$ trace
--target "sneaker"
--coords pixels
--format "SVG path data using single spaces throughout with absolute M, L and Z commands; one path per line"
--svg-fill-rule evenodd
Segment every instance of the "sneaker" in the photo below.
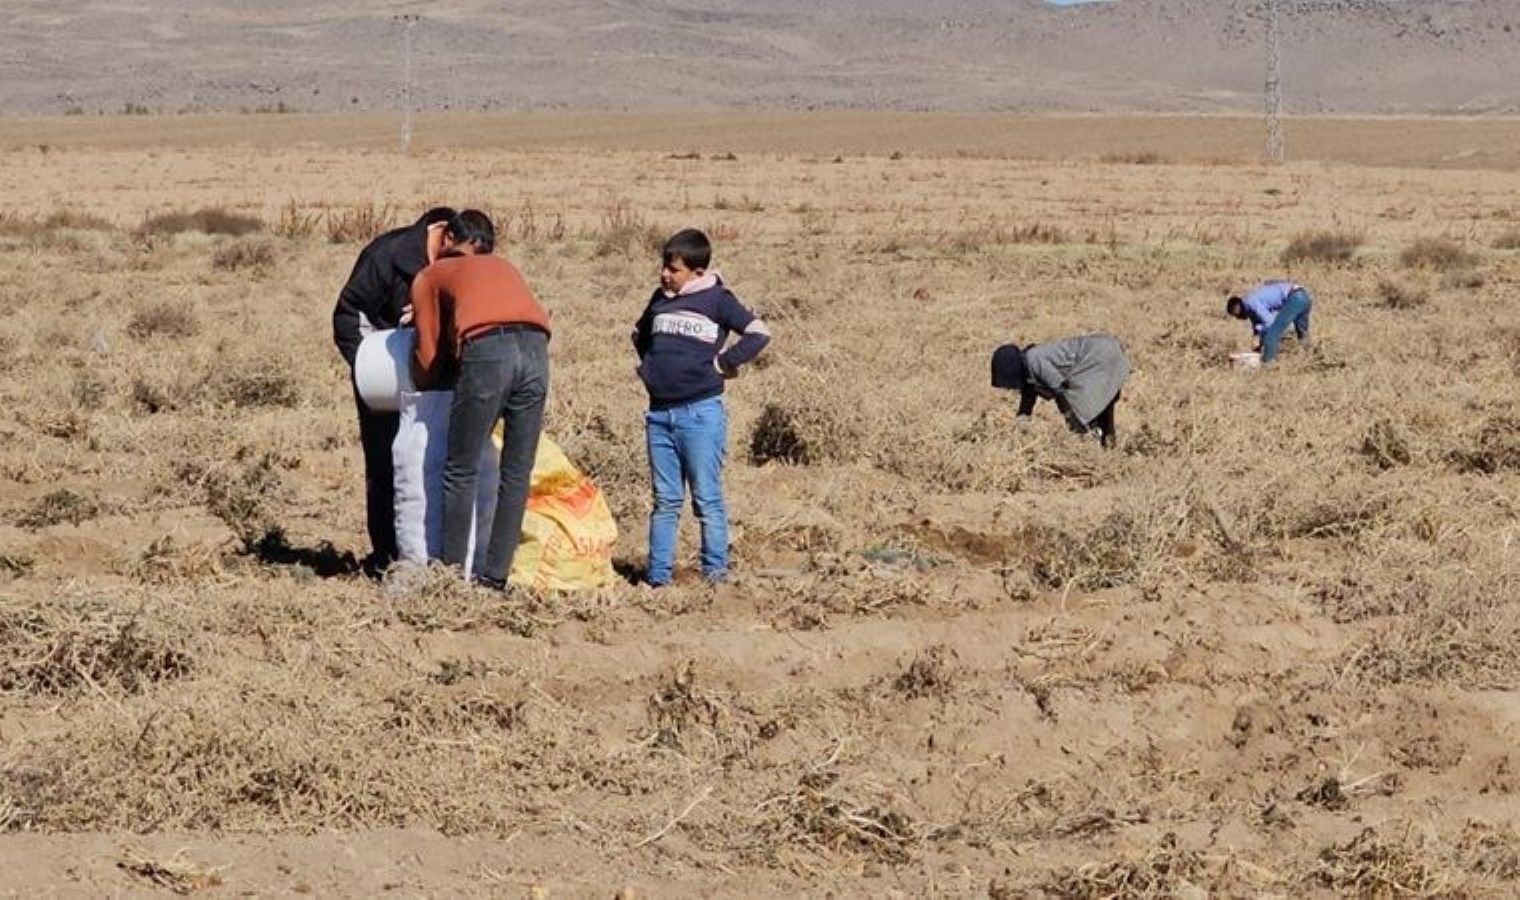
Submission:
M 509 583 L 504 579 L 499 579 L 480 574 L 472 574 L 469 580 L 472 585 L 492 590 L 503 591 L 507 589 Z
M 386 569 L 380 583 L 383 594 L 393 600 L 409 596 L 421 590 L 427 585 L 429 578 L 429 567 L 424 564 L 402 561 L 391 565 Z
M 388 569 L 395 563 L 394 558 L 381 556 L 371 553 L 359 561 L 359 570 L 364 577 L 374 581 L 383 581 Z

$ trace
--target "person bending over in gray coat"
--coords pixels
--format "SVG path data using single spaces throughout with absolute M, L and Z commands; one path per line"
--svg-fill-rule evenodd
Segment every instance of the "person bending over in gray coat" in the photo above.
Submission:
M 994 388 L 1021 391 L 1016 421 L 1021 428 L 1029 421 L 1038 398 L 1053 399 L 1075 433 L 1094 435 L 1106 449 L 1116 444 L 1115 407 L 1121 395 L 1121 389 L 1132 368 L 1118 339 L 1108 334 L 1089 334 L 1021 348 L 1016 344 L 1006 344 L 996 348 L 991 361 L 991 381 Z

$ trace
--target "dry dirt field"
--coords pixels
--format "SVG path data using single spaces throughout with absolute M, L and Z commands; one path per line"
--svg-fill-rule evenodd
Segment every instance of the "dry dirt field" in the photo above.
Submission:
M 1510 896 L 1520 890 L 1520 393 L 1520 177 L 1510 162 L 1451 154 L 1515 152 L 1520 124 L 1497 122 L 1477 146 L 1441 123 L 1320 123 L 1321 134 L 1361 135 L 1311 161 L 1264 167 L 1211 126 L 1094 119 L 1035 153 L 1006 153 L 966 122 L 962 155 L 922 120 L 833 124 L 836 151 L 771 129 L 710 144 L 672 122 L 619 120 L 636 139 L 574 123 L 526 145 L 434 119 L 415 159 L 352 139 L 371 124 L 284 116 L 177 141 L 197 124 L 147 119 L 7 123 L 0 161 L 0 395 L 0 890 L 28 896 L 132 893 L 581 896 L 814 894 L 1097 897 Z M 621 519 L 621 567 L 639 566 L 647 496 L 638 387 L 626 334 L 656 276 L 653 242 L 686 224 L 714 235 L 718 267 L 777 334 L 763 362 L 732 384 L 729 486 L 737 565 L 732 585 L 510 600 L 437 581 L 411 593 L 385 590 L 355 573 L 362 537 L 362 471 L 345 371 L 328 338 L 331 304 L 365 236 L 438 202 L 486 207 L 556 320 L 550 431 L 596 479 Z M 1120 450 L 1107 454 L 1066 434 L 1047 404 L 1028 433 L 1012 431 L 1013 399 L 986 386 L 991 348 L 1097 330 L 1119 335 L 1136 365 L 1120 408 Z M 1289 349 L 1274 371 L 1234 373 L 1224 361 L 1249 335 L 1220 311 L 1225 290 L 1281 274 L 1315 292 L 1315 350 Z M 1158 144 L 1114 138 L 1150 128 Z

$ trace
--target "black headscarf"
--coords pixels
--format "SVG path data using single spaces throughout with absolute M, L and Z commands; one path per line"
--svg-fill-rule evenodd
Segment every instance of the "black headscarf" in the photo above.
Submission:
M 1004 344 L 995 350 L 991 359 L 991 381 L 992 387 L 1001 389 L 1020 390 L 1025 386 L 1027 376 L 1024 353 L 1017 344 Z

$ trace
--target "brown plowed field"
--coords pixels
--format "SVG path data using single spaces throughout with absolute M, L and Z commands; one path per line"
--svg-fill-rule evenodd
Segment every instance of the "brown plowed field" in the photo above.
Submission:
M 1045 137 L 987 120 L 930 118 L 780 119 L 764 129 L 709 131 L 674 118 L 564 117 L 559 127 L 423 119 L 413 158 L 389 150 L 386 122 L 288 117 L 8 122 L 0 155 L 0 397 L 0 871 L 0 886 L 19 895 L 95 895 L 159 889 L 225 894 L 623 896 L 800 894 L 1106 897 L 1512 895 L 1520 888 L 1520 557 L 1520 179 L 1508 123 L 1317 122 L 1290 139 L 1316 159 L 1272 167 L 1253 162 L 1254 124 L 1155 119 L 1046 122 Z M 640 566 L 648 490 L 638 385 L 626 336 L 656 276 L 655 241 L 687 224 L 710 231 L 720 269 L 777 335 L 763 362 L 731 384 L 728 486 L 737 568 L 731 585 L 508 599 L 436 579 L 408 591 L 363 579 L 362 470 L 346 373 L 328 338 L 331 306 L 364 237 L 438 202 L 487 208 L 556 321 L 549 430 L 603 488 L 621 523 L 620 568 Z M 1102 330 L 1121 337 L 1136 367 L 1119 408 L 1120 448 L 1108 454 L 1066 433 L 1048 404 L 1018 433 L 1011 398 L 986 386 L 992 347 Z M 1237 374 L 1226 360 L 1250 335 L 1221 311 L 1224 292 L 1282 274 L 1315 294 L 1315 349 L 1288 348 L 1274 370 Z M 798 461 L 760 461 L 750 452 L 763 418 L 767 441 Z M 210 209 L 198 222 L 159 217 Z

